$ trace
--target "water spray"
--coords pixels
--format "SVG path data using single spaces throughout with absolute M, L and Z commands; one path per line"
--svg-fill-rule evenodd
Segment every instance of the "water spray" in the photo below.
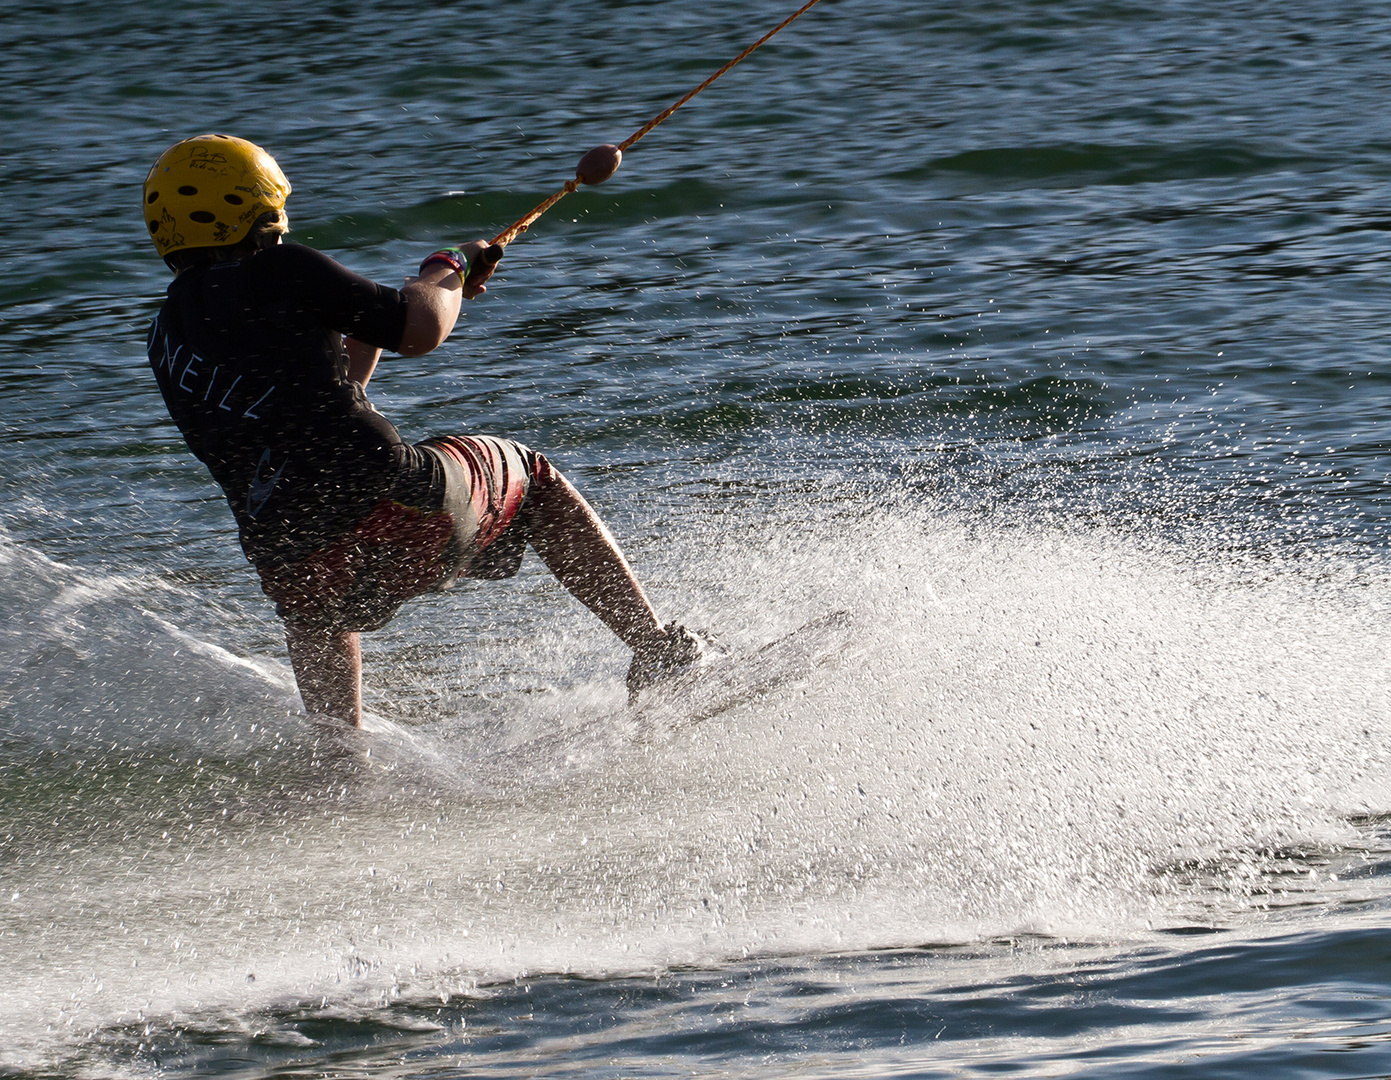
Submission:
M 811 0 L 716 71 L 670 106 L 654 117 L 619 144 L 602 144 L 585 153 L 577 165 L 575 177 L 567 181 L 563 187 L 495 237 L 479 258 L 487 265 L 494 265 L 500 260 L 507 246 L 561 199 L 584 185 L 597 185 L 609 179 L 617 170 L 626 151 L 681 107 L 712 84 L 725 73 L 814 6 L 820 0 Z

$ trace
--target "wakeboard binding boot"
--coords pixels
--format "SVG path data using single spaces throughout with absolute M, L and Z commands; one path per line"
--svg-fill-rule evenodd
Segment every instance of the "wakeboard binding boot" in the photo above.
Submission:
M 705 647 L 701 639 L 685 627 L 673 622 L 663 627 L 664 639 L 655 646 L 635 653 L 627 675 L 627 686 L 631 704 L 640 692 L 689 669 L 701 659 L 705 652 Z

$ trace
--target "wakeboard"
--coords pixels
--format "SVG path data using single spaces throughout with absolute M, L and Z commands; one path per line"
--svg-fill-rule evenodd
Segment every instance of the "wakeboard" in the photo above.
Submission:
M 837 664 L 844 656 L 851 642 L 852 620 L 848 612 L 836 609 L 762 645 L 745 651 L 709 652 L 698 664 L 641 692 L 632 708 L 638 721 L 678 727 L 706 720 Z

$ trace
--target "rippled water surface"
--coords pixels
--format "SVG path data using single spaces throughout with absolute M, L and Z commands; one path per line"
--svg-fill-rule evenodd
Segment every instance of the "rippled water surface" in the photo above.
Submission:
M 833 610 L 847 613 L 833 650 L 702 721 L 625 705 L 623 651 L 539 569 L 416 603 L 366 643 L 368 733 L 345 740 L 302 716 L 275 620 L 236 544 L 227 507 L 169 423 L 142 354 L 168 276 L 143 236 L 138 189 L 150 162 L 176 138 L 217 129 L 265 144 L 291 176 L 293 237 L 389 283 L 440 244 L 496 233 L 562 184 L 589 146 L 623 138 L 793 10 L 771 2 L 436 5 L 110 2 L 0 5 L 0 335 L 0 1076 L 1391 1076 L 1391 829 L 1387 304 L 1391 56 L 1382 4 L 824 1 L 634 147 L 612 181 L 569 196 L 510 249 L 495 283 L 436 354 L 379 368 L 372 399 L 411 438 L 452 431 L 508 433 L 548 452 L 610 521 L 664 616 L 707 628 L 737 654 Z

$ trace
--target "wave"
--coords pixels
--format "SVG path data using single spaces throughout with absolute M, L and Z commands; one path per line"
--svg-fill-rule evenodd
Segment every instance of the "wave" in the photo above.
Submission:
M 888 175 L 896 180 L 919 181 L 952 176 L 965 176 L 1017 186 L 1074 186 L 1119 185 L 1242 177 L 1274 172 L 1307 169 L 1320 163 L 1309 155 L 1222 143 L 1178 145 L 1130 145 L 1076 144 L 988 147 L 932 158 L 920 165 L 894 171 Z

